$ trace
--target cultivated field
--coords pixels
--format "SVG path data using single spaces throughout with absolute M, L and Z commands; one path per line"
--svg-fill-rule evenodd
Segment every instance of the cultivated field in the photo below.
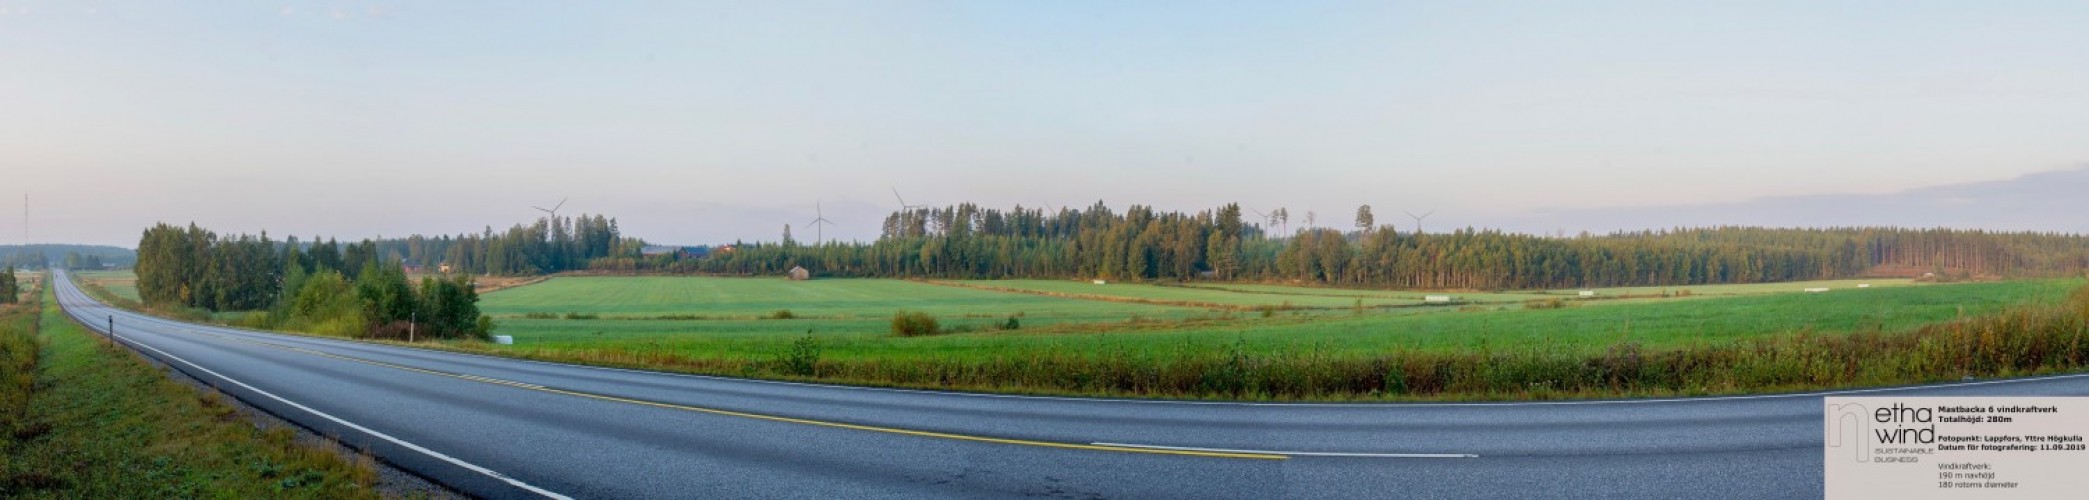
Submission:
M 969 280 L 965 281 L 938 282 L 977 289 L 1078 298 L 1089 300 L 1166 304 L 1213 308 L 1253 308 L 1265 306 L 1321 309 L 1363 307 L 1371 308 L 1416 305 L 1423 303 L 1423 295 L 1416 293 L 1378 292 L 1290 287 L 1263 287 L 1257 290 L 1210 287 L 1171 286 L 1115 283 L 1099 285 L 1093 283 L 1059 280 Z M 1327 291 L 1347 292 L 1331 294 Z
M 437 347 L 546 360 L 741 376 L 1000 392 L 1235 399 L 1457 399 L 1596 397 L 1735 393 L 1956 380 L 1963 376 L 2051 373 L 2074 360 L 2010 352 L 2072 352 L 2073 310 L 2052 306 L 2089 300 L 2079 279 L 1950 284 L 1881 280 L 1601 289 L 1589 300 L 1570 290 L 1453 293 L 1459 304 L 1421 304 L 1423 293 L 1253 284 L 1142 285 L 1033 280 L 937 281 L 838 279 L 800 282 L 769 278 L 562 276 L 482 295 L 481 310 L 497 318 L 496 334 L 514 336 L 514 346 L 465 341 L 432 344 Z M 894 336 L 893 313 L 904 310 L 933 315 L 942 326 L 938 335 Z M 114 272 L 87 279 L 123 294 L 129 276 Z
M 1694 287 L 1689 299 L 1569 300 L 1563 310 L 1525 310 L 1524 300 L 1559 297 L 1527 293 L 1488 294 L 1494 303 L 1449 306 L 1370 309 L 1379 305 L 1415 305 L 1396 297 L 1407 293 L 1233 284 L 1251 292 L 1146 285 L 1040 281 L 983 281 L 954 286 L 891 280 L 821 280 L 798 282 L 774 279 L 678 277 L 567 277 L 486 295 L 480 306 L 500 320 L 498 333 L 518 337 L 517 349 L 635 349 L 707 357 L 771 357 L 810 333 L 832 359 L 980 358 L 1052 352 L 1163 352 L 1239 345 L 1256 352 L 1309 351 L 1331 354 L 1366 354 L 1392 349 L 1442 350 L 1499 349 L 1594 350 L 1627 340 L 1658 348 L 1806 331 L 1828 334 L 1858 331 L 1892 331 L 2017 304 L 2058 302 L 2075 284 L 2072 280 L 1949 285 L 1850 287 L 1819 294 L 1799 293 L 1806 287 L 1840 285 L 1803 283 Z M 890 316 L 899 309 L 922 310 L 965 333 L 900 339 L 890 334 Z M 1128 302 L 1122 299 L 1207 303 L 1246 306 L 1291 304 L 1325 308 L 1261 312 Z M 1020 330 L 995 328 L 1019 313 Z M 787 308 L 797 319 L 761 319 Z M 1368 297 L 1362 311 L 1351 308 L 1359 297 Z
M 134 301 L 140 301 L 135 274 L 131 271 L 77 271 L 73 273 L 81 282 L 103 288 L 115 296 Z

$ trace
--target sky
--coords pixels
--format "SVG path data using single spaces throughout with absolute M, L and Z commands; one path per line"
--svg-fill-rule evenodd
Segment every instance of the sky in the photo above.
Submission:
M 1731 224 L 1966 226 L 2089 232 L 2066 217 L 2025 218 L 2081 192 L 2044 193 L 2029 201 L 1892 205 L 1894 199 L 2063 176 L 2089 162 L 2089 2 L 1760 1 L 1756 2 L 992 2 L 667 2 L 65 1 L 0 0 L 0 200 L 29 196 L 29 240 L 134 246 L 141 229 L 161 220 L 236 232 L 359 237 L 471 232 L 528 221 L 564 198 L 564 212 L 615 216 L 627 235 L 679 245 L 778 239 L 786 223 L 804 240 L 816 211 L 832 221 L 825 238 L 872 240 L 899 190 L 909 204 L 1015 206 L 1145 205 L 1193 212 L 1236 200 L 1251 210 L 1289 209 L 1296 227 L 1310 211 L 1322 226 L 1347 227 L 1357 205 L 1374 205 L 1381 221 L 1409 223 L 1401 211 L 1434 212 L 1427 227 L 1494 227 L 1534 232 Z M 0 244 L 22 241 L 22 206 L 0 201 Z M 1769 218 L 1758 209 L 1795 199 L 1831 200 Z

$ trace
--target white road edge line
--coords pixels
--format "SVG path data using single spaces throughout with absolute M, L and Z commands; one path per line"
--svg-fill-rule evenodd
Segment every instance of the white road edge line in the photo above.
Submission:
M 1441 454 L 1419 453 L 1373 453 L 1351 452 L 1312 452 L 1290 451 L 1252 450 L 1216 448 L 1168 446 L 1099 442 L 1095 442 L 1091 445 L 1135 448 L 1224 453 L 1259 454 L 1294 456 L 1343 457 L 1387 458 L 1479 458 L 1478 454 Z
M 298 409 L 389 442 L 449 463 L 502 481 L 519 488 L 553 499 L 568 500 L 572 497 L 547 490 L 507 476 L 500 473 L 382 433 L 289 400 L 252 386 L 151 346 L 140 343 L 118 334 L 116 337 L 125 340 L 127 344 L 147 349 L 231 383 Z

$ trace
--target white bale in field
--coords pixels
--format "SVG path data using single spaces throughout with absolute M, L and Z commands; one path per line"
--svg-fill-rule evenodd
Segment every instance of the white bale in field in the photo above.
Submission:
M 1093 284 L 1098 285 L 1106 285 L 1108 281 L 1100 279 L 1097 279 L 1092 281 Z
M 1597 292 L 1593 291 L 1579 291 L 1577 296 L 1584 297 L 1592 297 L 1597 295 Z
M 1454 297 L 1446 295 L 1428 295 L 1424 297 L 1425 302 L 1434 303 L 1446 303 L 1452 301 Z
M 1810 293 L 1817 293 L 1826 292 L 1830 290 L 1829 288 L 1821 287 L 1819 288 L 1808 288 L 1804 289 L 1805 292 Z
M 1868 284 L 1858 284 L 1857 287 L 1858 288 L 1862 289 L 1871 287 L 1871 285 L 1867 283 Z
M 508 335 L 496 335 L 492 337 L 494 344 L 506 345 L 510 345 L 514 343 L 513 337 Z

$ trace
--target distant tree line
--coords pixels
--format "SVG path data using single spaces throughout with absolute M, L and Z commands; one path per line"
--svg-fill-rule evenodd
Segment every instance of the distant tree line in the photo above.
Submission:
M 1886 267 L 1935 271 L 1938 275 L 2045 276 L 2078 274 L 2089 268 L 2089 237 L 2071 234 L 1887 228 L 1776 229 L 1739 227 L 1695 228 L 1558 238 L 1466 228 L 1444 233 L 1417 234 L 1375 224 L 1368 207 L 1359 207 L 1355 231 L 1308 226 L 1283 236 L 1243 219 L 1237 203 L 1197 213 L 1163 212 L 1135 205 L 1120 213 L 1099 203 L 1086 209 L 985 209 L 971 204 L 897 212 L 885 218 L 883 237 L 873 242 L 805 245 L 791 242 L 734 245 L 734 251 L 659 265 L 661 270 L 725 274 L 772 275 L 801 265 L 823 276 L 927 278 L 1093 278 L 1140 281 L 1205 279 L 1312 283 L 1346 286 L 1394 288 L 1492 289 L 1750 283 L 1855 277 Z
M 107 266 L 100 255 L 92 254 L 83 254 L 76 252 L 67 252 L 64 261 L 64 268 L 69 269 L 100 269 Z
M 30 245 L 0 245 L 0 266 L 11 265 L 21 269 L 42 269 L 54 264 L 52 256 L 68 256 L 76 254 L 85 259 L 91 259 L 118 267 L 127 267 L 135 261 L 135 253 L 129 249 L 111 246 L 66 244 L 32 244 Z
M 600 215 L 575 217 L 540 218 L 529 225 L 516 225 L 497 233 L 490 227 L 477 234 L 444 235 L 431 237 L 418 235 L 401 238 L 373 240 L 372 254 L 433 269 L 446 264 L 456 273 L 517 276 L 542 274 L 589 268 L 591 262 L 602 258 L 638 256 L 644 243 L 636 239 L 622 237 L 615 219 Z
M 491 321 L 476 308 L 477 296 L 468 273 L 447 278 L 425 277 L 418 287 L 411 286 L 400 261 L 379 257 L 375 241 L 343 245 L 332 240 L 306 245 L 293 239 L 279 243 L 265 235 L 222 236 L 191 224 L 185 228 L 160 223 L 144 232 L 140 240 L 136 270 L 139 295 L 146 303 L 222 311 L 257 311 L 255 326 L 289 328 L 336 335 L 404 338 L 409 329 L 424 338 L 481 337 L 491 330 Z

